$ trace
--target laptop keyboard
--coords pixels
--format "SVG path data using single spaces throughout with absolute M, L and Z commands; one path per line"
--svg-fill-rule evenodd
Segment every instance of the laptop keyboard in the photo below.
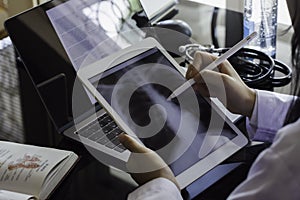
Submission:
M 117 151 L 121 153 L 125 151 L 126 149 L 119 141 L 118 137 L 117 136 L 121 134 L 123 132 L 114 121 L 106 112 L 105 114 L 101 116 L 96 120 L 90 123 L 86 126 L 81 129 L 77 132 L 76 133 L 83 137 L 87 138 L 102 145 L 104 145 L 109 148 Z

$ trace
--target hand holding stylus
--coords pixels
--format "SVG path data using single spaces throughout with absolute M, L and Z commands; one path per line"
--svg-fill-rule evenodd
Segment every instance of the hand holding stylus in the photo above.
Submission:
M 194 89 L 196 93 L 200 93 L 204 97 L 213 97 L 219 99 L 224 105 L 227 109 L 233 113 L 240 114 L 246 116 L 251 117 L 256 98 L 256 91 L 248 87 L 242 80 L 231 64 L 227 60 L 220 64 L 217 71 L 213 70 L 205 70 L 205 66 L 209 65 L 212 62 L 218 58 L 214 55 L 206 52 L 199 51 L 195 53 L 193 64 L 189 65 L 186 75 L 186 79 L 195 79 L 196 81 Z
M 211 63 L 206 67 L 204 68 L 207 70 L 212 70 L 214 69 L 223 62 L 239 50 L 246 45 L 246 44 L 257 36 L 257 32 L 254 32 L 239 42 L 214 61 Z M 178 96 L 186 90 L 191 86 L 196 83 L 195 79 L 193 78 L 187 81 L 175 90 L 173 92 L 168 98 L 168 100 L 170 100 Z

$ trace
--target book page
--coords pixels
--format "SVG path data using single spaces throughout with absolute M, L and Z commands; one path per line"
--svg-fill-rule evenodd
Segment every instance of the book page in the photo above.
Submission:
M 9 191 L 5 190 L 0 190 L 0 200 L 34 200 L 38 199 L 36 198 L 32 195 L 30 195 L 19 193 Z
M 38 196 L 44 181 L 53 168 L 64 159 L 70 155 L 70 152 L 66 151 L 49 148 L 40 147 L 0 141 L 0 189 L 2 189 L 21 193 L 30 194 Z

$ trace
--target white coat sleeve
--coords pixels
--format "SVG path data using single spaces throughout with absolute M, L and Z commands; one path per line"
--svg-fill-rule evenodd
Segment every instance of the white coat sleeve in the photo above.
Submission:
M 276 200 L 287 199 L 291 200 L 296 199 L 300 199 L 300 169 L 300 157 L 299 159 L 300 145 L 299 139 L 300 133 L 300 119 L 296 123 L 290 124 L 281 129 L 277 134 L 272 145 L 261 153 L 251 167 L 247 179 L 236 188 L 227 199 L 233 200 L 268 199 Z
M 165 178 L 158 178 L 152 180 L 141 186 L 128 195 L 128 200 L 154 200 L 163 199 L 182 200 L 182 198 L 180 192 L 174 183 L 169 180 Z
M 285 119 L 289 108 L 291 103 L 295 97 L 289 95 L 281 94 L 273 92 L 261 90 L 256 90 L 256 100 L 253 111 L 251 119 L 247 119 L 247 129 L 249 136 L 251 140 L 255 140 L 267 142 L 272 142 L 277 132 L 284 124 Z

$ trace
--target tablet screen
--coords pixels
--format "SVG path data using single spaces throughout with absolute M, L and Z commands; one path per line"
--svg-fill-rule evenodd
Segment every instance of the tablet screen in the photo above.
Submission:
M 208 129 L 216 131 L 211 133 L 212 138 L 217 138 L 211 148 L 209 153 L 214 151 L 237 135 L 224 121 L 224 119 L 212 110 L 209 103 L 192 89 L 182 94 L 181 98 L 170 101 L 167 99 L 174 89 L 186 81 L 182 75 L 163 54 L 159 49 L 154 48 L 144 52 L 93 77 L 89 79 L 92 84 L 122 119 L 147 147 L 156 151 L 165 161 L 169 161 L 171 168 L 176 176 L 209 154 L 200 155 L 200 149 Z M 213 123 L 211 123 L 212 115 L 217 116 L 213 118 Z M 191 99 L 196 99 L 196 104 Z M 176 153 L 176 159 L 173 158 Z M 218 127 L 221 123 L 222 127 Z

